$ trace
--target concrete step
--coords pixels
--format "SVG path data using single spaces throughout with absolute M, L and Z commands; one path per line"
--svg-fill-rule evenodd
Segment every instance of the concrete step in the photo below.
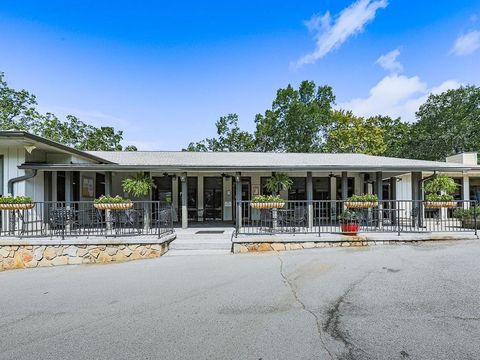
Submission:
M 187 242 L 189 243 L 182 242 L 178 242 L 174 241 L 169 245 L 170 249 L 175 250 L 203 250 L 201 249 L 211 250 L 215 249 L 216 250 L 230 250 L 231 248 L 231 244 L 230 242 L 226 243 L 214 243 L 192 242 Z
M 229 250 L 217 249 L 206 249 L 186 250 L 182 250 L 172 249 L 174 250 L 170 250 L 163 256 L 186 256 L 219 255 L 227 255 L 231 254 L 230 248 Z

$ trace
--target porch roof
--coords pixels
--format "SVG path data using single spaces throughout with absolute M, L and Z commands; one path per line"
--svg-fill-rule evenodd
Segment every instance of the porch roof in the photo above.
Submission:
M 87 164 L 53 165 L 41 164 L 45 167 L 72 169 L 73 168 L 111 171 L 135 171 L 144 170 L 175 171 L 240 171 L 245 170 L 259 171 L 263 170 L 272 171 L 340 171 L 344 170 L 359 171 L 460 171 L 476 169 L 480 170 L 479 166 L 433 161 L 416 160 L 359 154 L 305 153 L 216 152 L 180 152 L 144 151 L 131 152 L 105 151 L 89 151 L 88 154 L 105 160 L 111 164 Z M 22 168 L 35 168 L 35 164 L 24 164 Z

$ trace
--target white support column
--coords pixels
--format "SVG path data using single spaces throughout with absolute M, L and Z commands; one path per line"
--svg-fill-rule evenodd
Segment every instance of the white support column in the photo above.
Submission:
M 314 214 L 313 207 L 313 183 L 312 172 L 307 172 L 307 181 L 306 185 L 307 189 L 306 188 L 307 192 L 308 214 L 308 223 L 309 229 L 313 229 L 313 223 L 314 225 L 313 218 Z
M 235 178 L 235 195 L 236 217 L 236 224 L 235 224 L 237 232 L 241 230 L 242 222 L 242 206 L 241 202 L 242 198 L 242 190 L 241 175 L 240 173 L 236 173 Z
M 188 195 L 187 180 L 187 173 L 182 173 L 181 178 L 180 176 L 181 186 L 181 197 L 182 219 L 182 228 L 184 229 L 188 228 L 188 216 L 187 199 Z
M 469 176 L 467 173 L 463 173 L 462 190 L 462 200 L 465 200 L 464 204 L 463 202 L 465 208 L 467 208 L 471 205 L 470 204 L 468 201 L 470 200 L 470 185 Z
M 377 172 L 376 173 L 376 193 L 379 201 L 378 208 L 378 220 L 379 226 L 381 226 L 383 222 L 383 210 L 382 212 L 383 206 L 382 202 L 383 200 L 383 175 L 381 171 Z
M 345 171 L 344 171 L 340 174 L 342 175 L 341 182 L 341 188 L 342 200 L 345 200 L 348 196 L 348 173 Z

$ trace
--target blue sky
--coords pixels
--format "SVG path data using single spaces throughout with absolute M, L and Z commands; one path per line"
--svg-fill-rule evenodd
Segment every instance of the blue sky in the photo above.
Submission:
M 294 85 L 305 79 L 332 86 L 337 97 L 337 106 L 353 110 L 357 115 L 386 114 L 414 122 L 414 112 L 430 92 L 438 92 L 464 84 L 480 84 L 480 1 L 413 1 L 407 0 L 309 1 L 171 1 L 117 1 L 113 2 L 81 1 L 41 1 L 2 0 L 0 4 L 0 70 L 5 72 L 10 86 L 27 89 L 37 95 L 40 109 L 62 116 L 71 113 L 94 125 L 110 125 L 124 130 L 125 144 L 135 144 L 143 150 L 177 150 L 194 141 L 215 135 L 214 123 L 220 116 L 233 112 L 239 113 L 241 126 L 251 131 L 254 127 L 254 115 L 270 107 L 277 89 L 290 83 Z

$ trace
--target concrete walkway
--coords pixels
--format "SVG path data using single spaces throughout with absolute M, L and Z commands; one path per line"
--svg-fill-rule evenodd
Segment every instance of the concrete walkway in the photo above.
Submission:
M 200 255 L 212 255 L 231 254 L 231 241 L 234 229 L 230 226 L 218 226 L 216 227 L 193 227 L 186 229 L 176 228 L 176 239 L 170 243 L 170 251 L 164 256 Z

